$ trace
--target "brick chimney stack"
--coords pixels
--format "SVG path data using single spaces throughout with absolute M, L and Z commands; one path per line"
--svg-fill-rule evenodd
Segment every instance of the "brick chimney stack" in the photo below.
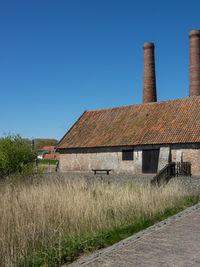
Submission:
M 153 102 L 157 102 L 156 86 L 155 69 L 154 50 L 154 44 L 152 43 L 145 43 L 143 47 L 144 54 L 143 61 L 143 104 Z
M 200 30 L 193 30 L 189 32 L 190 46 L 190 57 L 189 76 L 189 96 L 191 96 L 200 95 Z

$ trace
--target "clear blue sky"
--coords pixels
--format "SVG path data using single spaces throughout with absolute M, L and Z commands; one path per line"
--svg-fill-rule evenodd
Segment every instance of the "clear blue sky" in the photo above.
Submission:
M 189 31 L 193 29 L 200 29 L 200 0 L 151 1 L 147 0 L 140 1 L 126 0 L 0 0 L 0 119 L 0 137 L 5 133 L 20 133 L 23 137 L 34 138 L 55 138 L 60 139 L 85 110 L 89 110 L 123 106 L 142 103 L 143 43 L 148 42 L 154 42 L 155 46 L 157 89 L 158 101 L 187 97 L 189 80 Z

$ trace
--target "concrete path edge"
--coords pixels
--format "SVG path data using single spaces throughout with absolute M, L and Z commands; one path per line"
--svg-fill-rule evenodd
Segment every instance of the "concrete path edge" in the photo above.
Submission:
M 89 263 L 119 248 L 121 248 L 125 245 L 129 244 L 129 243 L 155 231 L 172 223 L 173 222 L 177 221 L 181 218 L 182 218 L 199 209 L 200 209 L 200 203 L 197 203 L 197 204 L 186 209 L 177 214 L 174 215 L 164 220 L 153 225 L 148 228 L 137 233 L 127 238 L 120 241 L 109 247 L 100 250 L 96 252 L 85 258 L 77 260 L 77 261 L 69 265 L 71 267 L 79 267 Z

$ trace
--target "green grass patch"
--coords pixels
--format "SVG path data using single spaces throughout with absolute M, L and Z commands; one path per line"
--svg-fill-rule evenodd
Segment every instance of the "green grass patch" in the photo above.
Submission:
M 54 247 L 44 252 L 39 251 L 34 254 L 26 259 L 26 261 L 22 260 L 15 265 L 17 267 L 22 267 L 26 266 L 33 267 L 45 267 L 49 266 L 54 267 L 60 266 L 62 264 L 69 264 L 75 260 L 84 253 L 107 247 L 138 232 L 147 228 L 152 225 L 165 219 L 193 205 L 197 204 L 200 200 L 200 196 L 191 196 L 185 197 L 182 203 L 173 208 L 168 208 L 162 213 L 158 213 L 152 218 L 140 218 L 135 221 L 130 225 L 126 225 L 112 229 L 108 231 L 102 232 L 96 235 L 91 234 L 86 236 L 76 237 L 66 237 L 59 241 L 55 242 Z
M 58 161 L 59 163 L 59 160 L 51 160 L 45 159 L 47 160 L 43 159 L 45 160 L 39 159 L 38 160 L 38 164 L 47 164 L 48 166 L 48 164 L 52 165 L 56 165 Z

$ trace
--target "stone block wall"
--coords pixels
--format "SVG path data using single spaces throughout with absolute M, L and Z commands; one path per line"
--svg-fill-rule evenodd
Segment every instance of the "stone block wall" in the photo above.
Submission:
M 171 155 L 172 153 L 172 161 L 179 162 L 182 160 L 187 162 L 191 162 L 191 169 L 192 175 L 196 176 L 200 176 L 200 149 L 194 147 L 192 148 L 172 148 Z
M 170 159 L 176 162 L 180 162 L 181 160 L 191 162 L 192 166 L 192 175 L 196 176 L 200 176 L 200 146 L 193 144 L 185 144 L 181 145 L 165 145 L 161 146 L 155 145 L 150 146 L 126 147 L 118 147 L 98 148 L 76 149 L 71 149 L 60 151 L 60 172 L 92 172 L 92 169 L 112 169 L 112 172 L 118 174 L 122 173 L 127 174 L 142 174 L 142 149 L 156 149 L 160 148 L 160 153 L 158 165 L 158 171 L 166 165 Z M 122 160 L 122 150 L 126 149 L 134 149 L 134 155 L 133 160 Z
M 84 172 L 90 172 L 94 169 L 112 169 L 114 173 L 125 173 L 129 174 L 136 173 L 140 173 L 142 172 L 141 168 L 142 164 L 141 165 L 142 159 L 142 151 L 136 149 L 133 153 L 133 160 L 122 160 L 122 153 L 123 147 L 115 148 L 109 147 L 111 148 L 87 149 L 83 150 L 83 149 L 70 150 L 66 153 L 60 154 L 60 171 L 63 172 L 69 171 Z

